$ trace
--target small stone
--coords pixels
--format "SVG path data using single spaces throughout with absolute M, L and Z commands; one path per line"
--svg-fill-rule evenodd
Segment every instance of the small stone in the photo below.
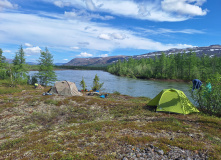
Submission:
M 157 150 L 156 152 L 160 154 L 161 155 L 165 154 L 164 153 L 164 151 L 162 150 Z
M 129 153 L 129 156 L 134 156 L 136 154 L 132 153 Z
M 150 148 L 152 148 L 153 150 L 154 147 L 151 143 Z
M 194 137 L 193 134 L 189 134 L 189 136 L 193 138 Z
M 152 151 L 152 150 L 149 146 L 147 149 L 148 151 Z
M 129 158 L 125 157 L 121 160 L 129 160 L 127 159 Z
M 144 152 L 142 155 L 142 157 L 147 158 L 147 156 Z
M 136 156 L 138 158 L 140 158 L 141 154 L 139 153 L 137 153 Z
M 177 133 L 181 133 L 183 131 L 178 130 Z

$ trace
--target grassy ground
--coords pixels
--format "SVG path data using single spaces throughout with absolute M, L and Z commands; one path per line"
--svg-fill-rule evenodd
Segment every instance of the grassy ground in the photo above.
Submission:
M 42 96 L 43 90 L 36 90 L 29 86 L 25 86 L 14 88 L 0 86 L 0 159 L 117 159 L 117 153 L 125 151 L 123 147 L 125 143 L 141 147 L 147 144 L 153 144 L 166 152 L 170 152 L 168 145 L 176 146 L 196 152 L 202 151 L 208 153 L 211 159 L 221 159 L 221 119 L 213 117 L 198 114 L 184 115 L 157 113 L 149 111 L 146 106 L 149 99 L 144 97 L 135 98 L 128 96 L 115 94 L 111 94 L 104 99 L 94 96 L 69 97 L 50 95 Z

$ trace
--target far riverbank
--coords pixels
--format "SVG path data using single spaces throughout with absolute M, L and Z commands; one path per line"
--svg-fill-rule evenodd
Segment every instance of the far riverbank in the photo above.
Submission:
M 190 83 L 182 82 L 170 81 L 152 80 L 136 79 L 124 77 L 117 76 L 105 71 L 97 70 L 74 70 L 70 69 L 72 70 L 55 70 L 55 72 L 57 76 L 58 81 L 66 80 L 68 81 L 75 82 L 76 85 L 78 89 L 81 89 L 80 82 L 82 78 L 83 77 L 87 87 L 85 87 L 89 90 L 92 88 L 93 84 L 93 80 L 96 74 L 97 74 L 100 80 L 99 81 L 104 84 L 102 88 L 102 91 L 107 93 L 111 93 L 118 92 L 124 95 L 127 95 L 135 97 L 146 97 L 153 98 L 160 92 L 164 89 L 174 88 L 180 90 L 181 90 L 186 94 L 189 99 L 191 99 L 190 92 L 189 93 Z M 34 75 L 38 71 L 30 71 L 30 75 Z M 50 84 L 54 86 L 54 83 Z

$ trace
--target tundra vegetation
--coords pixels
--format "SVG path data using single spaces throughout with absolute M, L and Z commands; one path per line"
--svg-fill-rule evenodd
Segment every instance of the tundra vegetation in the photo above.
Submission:
M 141 148 L 145 148 L 147 144 L 151 144 L 160 148 L 166 155 L 170 150 L 170 146 L 176 146 L 189 151 L 194 154 L 202 153 L 207 154 L 210 159 L 221 159 L 221 118 L 206 115 L 199 113 L 187 115 L 159 113 L 151 112 L 146 105 L 150 99 L 145 97 L 131 97 L 117 93 L 109 94 L 107 98 L 103 99 L 95 96 L 75 96 L 69 97 L 53 95 L 49 95 L 43 96 L 42 93 L 48 90 L 48 86 L 43 90 L 37 90 L 29 85 L 19 85 L 10 88 L 6 82 L 1 82 L 0 93 L 0 159 L 119 159 L 119 153 L 123 154 L 125 150 L 125 144 L 132 145 Z

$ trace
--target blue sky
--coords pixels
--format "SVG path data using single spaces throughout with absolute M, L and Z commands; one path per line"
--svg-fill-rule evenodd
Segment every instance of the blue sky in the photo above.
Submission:
M 54 63 L 65 63 L 74 58 L 89 57 L 101 57 L 121 55 L 126 55 L 130 56 L 144 54 L 149 52 L 166 50 L 172 48 L 184 48 L 196 46 L 200 47 L 215 44 L 221 44 L 221 20 L 220 22 L 221 13 L 220 8 L 221 4 L 221 0 L 0 0 L 0 48 L 3 50 L 3 54 L 6 58 L 13 59 L 21 44 L 25 52 L 26 61 L 31 62 L 36 62 L 39 58 L 40 54 L 40 50 L 44 51 L 46 46 L 54 58 Z

